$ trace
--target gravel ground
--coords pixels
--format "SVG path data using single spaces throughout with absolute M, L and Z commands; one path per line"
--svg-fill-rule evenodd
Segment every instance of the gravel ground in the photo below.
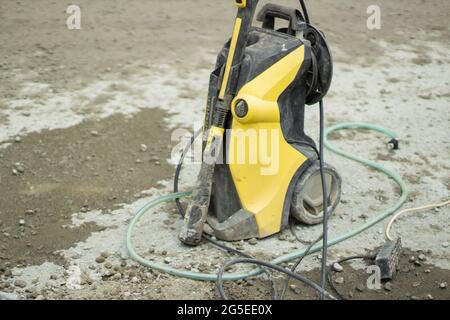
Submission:
M 65 28 L 65 7 L 51 1 L 38 0 L 30 4 L 24 1 L 7 1 L 0 3 L 0 40 L 3 59 L 0 63 L 0 274 L 0 296 L 35 299 L 214 299 L 218 297 L 213 284 L 176 278 L 138 266 L 127 257 L 123 241 L 127 224 L 135 211 L 152 198 L 170 192 L 174 167 L 170 160 L 180 129 L 194 130 L 201 122 L 208 77 L 217 52 L 228 36 L 233 18 L 233 8 L 226 0 L 215 3 L 201 0 L 194 11 L 190 1 L 78 1 L 82 9 L 82 30 L 70 31 Z M 334 83 L 326 102 L 328 125 L 344 121 L 362 121 L 381 124 L 396 131 L 401 139 L 401 150 L 390 152 L 383 136 L 359 131 L 333 135 L 332 142 L 363 157 L 374 160 L 399 173 L 412 191 L 407 208 L 441 201 L 450 198 L 450 144 L 449 25 L 447 15 L 450 5 L 447 1 L 380 1 L 383 17 L 381 30 L 368 31 L 365 25 L 368 1 L 340 1 L 324 0 L 311 3 L 311 16 L 327 34 L 336 60 Z M 450 299 L 445 283 L 450 280 L 449 207 L 405 216 L 395 224 L 394 234 L 401 236 L 406 250 L 402 258 L 400 272 L 391 284 L 379 290 L 357 290 L 367 277 L 362 263 L 345 266 L 341 288 L 348 298 L 393 299 Z M 134 238 L 135 247 L 147 258 L 176 267 L 213 273 L 231 256 L 206 244 L 196 248 L 184 248 L 176 239 L 181 222 L 172 205 L 166 205 L 142 219 Z M 343 178 L 343 200 L 329 226 L 332 238 L 362 224 L 399 198 L 397 187 L 384 176 L 327 152 L 326 161 L 337 167 Z M 286 230 L 280 235 L 256 243 L 240 242 L 231 245 L 261 258 L 270 259 L 304 247 Z M 331 248 L 330 260 L 375 249 L 384 241 L 384 222 L 357 237 Z M 226 286 L 236 298 L 267 298 L 268 283 L 257 278 Z M 303 271 L 315 280 L 321 256 L 317 254 L 305 259 Z M 314 299 L 314 293 L 293 282 L 288 299 Z M 318 111 L 313 106 L 307 113 L 307 131 L 317 139 Z M 182 188 L 192 187 L 199 166 L 187 165 L 182 176 Z M 295 228 L 301 238 L 312 240 L 320 233 L 321 226 L 309 227 L 300 225 Z M 36 10 L 44 5 L 48 10 Z

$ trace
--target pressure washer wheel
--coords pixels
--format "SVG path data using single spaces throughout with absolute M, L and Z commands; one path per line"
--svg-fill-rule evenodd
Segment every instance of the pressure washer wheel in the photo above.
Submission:
M 323 222 L 323 196 L 319 161 L 317 161 L 309 168 L 305 172 L 299 179 L 295 188 L 291 208 L 291 215 L 300 222 L 310 225 L 318 224 Z M 325 163 L 324 172 L 326 180 L 328 196 L 328 213 L 329 215 L 333 214 L 340 201 L 342 180 L 335 168 Z

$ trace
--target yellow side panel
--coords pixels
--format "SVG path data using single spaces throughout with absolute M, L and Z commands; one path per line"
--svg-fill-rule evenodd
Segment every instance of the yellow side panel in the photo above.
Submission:
M 259 106 L 267 112 L 268 117 L 256 117 L 260 119 L 266 119 L 265 122 L 242 120 L 234 116 L 230 138 L 229 161 L 230 170 L 240 199 L 244 209 L 254 214 L 258 225 L 260 237 L 267 237 L 280 231 L 285 197 L 292 178 L 307 158 L 286 142 L 281 129 L 278 104 L 278 98 L 294 80 L 299 71 L 304 60 L 304 45 L 294 51 L 247 84 L 241 89 L 234 101 L 245 99 L 249 106 L 250 113 Z M 245 162 L 242 157 L 242 150 L 244 150 Z M 264 145 L 264 150 L 259 150 L 261 145 Z M 267 154 L 272 161 L 268 162 Z

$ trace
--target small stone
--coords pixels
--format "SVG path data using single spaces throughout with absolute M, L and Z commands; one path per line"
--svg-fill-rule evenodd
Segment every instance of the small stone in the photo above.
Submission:
M 95 260 L 96 262 L 100 264 L 105 262 L 105 258 L 102 256 L 98 256 Z
M 159 162 L 160 160 L 157 156 L 153 156 L 150 158 L 150 162 Z
M 391 282 L 387 282 L 386 284 L 385 282 L 384 288 L 385 290 L 390 292 L 391 290 L 392 292 L 392 284 Z
M 411 300 L 412 300 L 416 301 L 421 300 L 420 297 L 415 296 L 411 296 Z
M 168 258 L 166 258 L 162 261 L 166 264 L 170 264 L 171 262 L 172 261 Z
M 251 245 L 256 245 L 258 242 L 256 238 L 253 238 L 251 239 L 247 242 Z
M 110 262 L 106 262 L 104 266 L 105 266 L 106 269 L 111 269 L 112 268 L 112 264 Z
M 101 256 L 105 258 L 105 259 L 109 257 L 111 255 L 107 252 L 103 252 L 102 251 Z
M 360 292 L 363 292 L 365 289 L 364 285 L 360 284 L 358 286 L 357 284 L 356 290 Z
M 19 288 L 25 288 L 27 286 L 27 282 L 23 280 L 18 279 L 18 281 L 17 279 L 14 283 L 14 287 L 15 286 Z
M 409 260 L 410 263 L 414 263 L 416 260 L 417 259 L 413 256 L 411 256 Z
M 412 285 L 412 287 L 417 288 L 421 286 L 421 283 L 419 282 L 414 282 Z
M 333 270 L 337 272 L 342 272 L 343 270 L 342 264 L 341 266 L 339 263 L 334 263 L 333 266 Z
M 299 288 L 295 285 L 290 285 L 290 289 L 296 294 L 298 295 L 302 293 L 301 292 L 300 288 Z
M 440 282 L 439 288 L 442 289 L 447 289 L 448 285 L 447 282 L 442 282 L 441 284 Z
M 18 174 L 23 173 L 24 173 L 25 169 L 23 165 L 20 163 L 16 163 L 15 162 L 13 171 L 14 173 L 14 169 Z
M 418 257 L 419 260 L 421 261 L 425 261 L 426 260 L 426 256 L 424 254 L 420 254 Z
M 26 209 L 25 214 L 30 215 L 34 215 L 36 212 L 35 211 L 30 209 L 31 210 L 27 210 Z
M 448 242 L 444 242 L 443 244 L 442 242 L 442 247 L 447 248 L 449 247 L 449 243 Z
M 16 143 L 20 143 L 22 141 L 20 136 L 16 136 L 14 140 Z
M 165 250 L 164 249 L 161 253 L 162 256 L 166 256 L 167 255 L 167 251 Z
M 343 284 L 344 282 L 344 278 L 343 277 L 339 277 L 334 280 L 336 284 Z
M 26 225 L 25 224 L 25 220 L 24 219 L 20 219 L 19 221 L 19 225 L 22 226 Z
M 97 137 L 99 136 L 99 132 L 95 130 L 92 130 L 90 133 L 92 136 Z
M 432 272 L 431 271 L 430 269 L 425 269 L 424 272 L 428 274 Z
M 154 248 L 150 248 L 148 251 L 149 254 L 154 254 L 155 253 L 155 249 Z
M 146 152 L 148 149 L 147 145 L 143 144 L 141 144 L 140 147 L 140 151 L 142 152 Z
M 434 300 L 434 298 L 431 294 L 427 294 L 427 299 L 430 300 Z

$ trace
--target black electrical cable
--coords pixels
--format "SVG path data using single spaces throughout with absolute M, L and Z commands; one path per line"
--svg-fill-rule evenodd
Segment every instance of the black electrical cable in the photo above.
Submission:
M 300 4 L 302 9 L 305 20 L 305 22 L 309 24 L 310 22 L 308 11 L 305 3 L 304 0 L 300 0 Z
M 228 298 L 224 291 L 223 282 L 223 275 L 226 270 L 233 265 L 238 264 L 253 264 L 278 271 L 278 272 L 286 274 L 290 277 L 302 282 L 318 292 L 322 295 L 328 298 L 333 300 L 337 300 L 335 297 L 325 290 L 309 279 L 301 275 L 279 266 L 271 263 L 253 259 L 236 259 L 226 263 L 218 272 L 218 278 L 216 284 L 219 293 L 222 299 L 228 300 Z
M 328 242 L 328 194 L 325 176 L 324 169 L 324 122 L 325 118 L 324 113 L 324 104 L 322 99 L 319 103 L 320 115 L 320 145 L 319 149 L 320 153 L 320 170 L 322 183 L 323 201 L 323 241 L 321 274 L 320 285 L 322 289 L 325 289 L 326 284 L 327 266 Z M 322 293 L 319 299 L 323 300 L 324 297 Z
M 310 252 L 312 250 L 313 246 L 320 242 L 321 239 L 322 241 L 323 235 L 319 235 L 321 236 L 315 240 L 316 241 L 311 242 L 307 248 L 304 253 L 299 259 L 295 265 L 291 268 L 291 272 L 294 272 L 294 274 L 304 259 Z M 280 296 L 281 299 L 283 299 L 289 286 L 289 283 L 291 279 L 292 278 L 288 276 L 285 280 L 284 286 Z

